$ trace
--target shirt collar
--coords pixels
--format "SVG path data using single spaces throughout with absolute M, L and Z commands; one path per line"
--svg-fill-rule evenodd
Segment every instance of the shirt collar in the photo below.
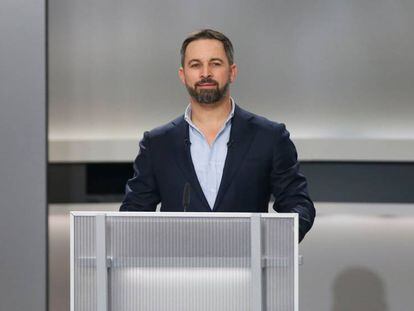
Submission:
M 191 104 L 188 104 L 188 105 L 185 110 L 184 117 L 188 124 L 194 127 L 195 127 L 191 119 Z M 233 118 L 235 110 L 235 105 L 234 100 L 231 96 L 230 98 L 231 106 L 232 106 L 231 110 L 225 122 L 224 123 L 225 125 Z

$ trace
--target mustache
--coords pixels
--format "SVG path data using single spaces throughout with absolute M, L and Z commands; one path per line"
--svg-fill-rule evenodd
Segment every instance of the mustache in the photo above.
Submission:
M 218 85 L 218 82 L 210 78 L 206 78 L 204 79 L 203 79 L 199 81 L 194 85 L 197 86 L 204 84 L 213 84 Z

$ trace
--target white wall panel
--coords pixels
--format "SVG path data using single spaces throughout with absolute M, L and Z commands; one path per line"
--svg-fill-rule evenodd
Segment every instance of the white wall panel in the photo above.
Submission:
M 340 157 L 352 160 L 359 152 L 341 155 L 342 140 L 397 141 L 399 146 L 390 148 L 384 157 L 390 160 L 398 160 L 398 148 L 409 148 L 409 154 L 414 154 L 414 31 L 414 2 L 407 0 L 390 1 L 382 0 L 319 0 L 267 1 L 252 2 L 247 0 L 213 1 L 196 1 L 184 0 L 171 2 L 88 0 L 58 0 L 50 2 L 50 139 L 58 144 L 79 140 L 89 143 L 123 140 L 138 140 L 144 131 L 167 122 L 184 111 L 188 98 L 177 77 L 180 44 L 188 32 L 201 27 L 212 27 L 224 31 L 233 41 L 240 70 L 239 78 L 232 87 L 235 99 L 243 107 L 274 120 L 286 123 L 293 136 L 311 142 L 322 139 L 330 139 L 335 144 L 308 144 L 304 153 L 316 151 L 321 155 L 325 149 L 337 150 L 330 159 Z M 376 151 L 367 150 L 362 157 L 375 160 Z M 108 150 L 116 148 L 110 144 Z

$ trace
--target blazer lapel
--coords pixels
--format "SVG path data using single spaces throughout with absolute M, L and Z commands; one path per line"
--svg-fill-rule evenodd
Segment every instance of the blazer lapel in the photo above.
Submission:
M 174 142 L 174 147 L 175 151 L 174 153 L 177 164 L 179 166 L 188 182 L 190 183 L 191 187 L 191 196 L 196 195 L 200 198 L 200 200 L 203 204 L 204 210 L 210 213 L 211 209 L 199 183 L 194 167 L 191 156 L 190 147 L 189 132 L 188 125 L 183 117 L 180 117 L 173 121 L 175 128 L 171 132 L 172 136 L 170 140 Z
M 236 105 L 235 112 L 232 122 L 227 154 L 226 158 L 221 182 L 214 206 L 213 211 L 216 211 L 222 200 L 228 187 L 232 181 L 242 162 L 250 146 L 256 131 L 250 123 L 249 121 L 253 116 L 253 115 L 244 111 Z

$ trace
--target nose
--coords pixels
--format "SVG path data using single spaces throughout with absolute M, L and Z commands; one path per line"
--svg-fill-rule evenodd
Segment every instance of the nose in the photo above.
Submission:
M 205 79 L 206 78 L 211 78 L 212 76 L 212 74 L 209 66 L 203 66 L 201 73 L 201 78 Z

